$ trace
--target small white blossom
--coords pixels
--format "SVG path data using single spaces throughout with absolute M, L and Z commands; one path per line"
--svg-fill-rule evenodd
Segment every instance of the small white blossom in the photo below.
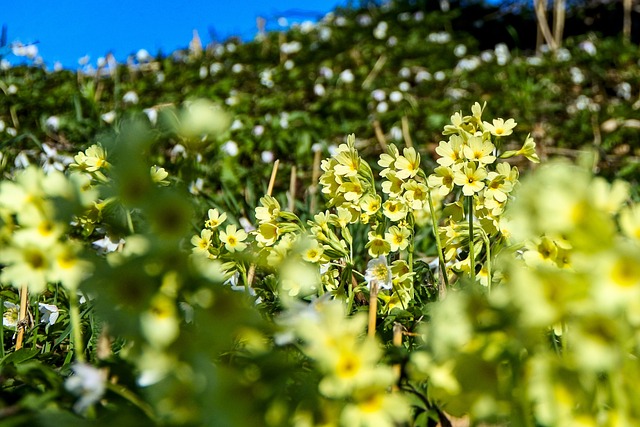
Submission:
M 280 115 L 280 117 L 279 124 L 281 128 L 286 129 L 289 127 L 289 114 L 286 112 L 282 112 Z
M 242 64 L 237 63 L 232 66 L 231 71 L 236 74 L 240 73 L 243 71 L 244 67 Z
M 393 36 L 392 36 L 388 38 L 387 43 L 388 46 L 392 47 L 396 46 L 398 41 L 397 37 Z
M 398 73 L 399 77 L 403 78 L 404 79 L 408 79 L 411 75 L 411 70 L 407 67 L 402 67 L 399 71 Z
M 584 82 L 585 78 L 584 74 L 582 72 L 579 68 L 575 67 L 571 67 L 570 69 L 571 79 L 574 84 L 580 84 Z
M 348 69 L 341 72 L 339 78 L 343 82 L 348 84 L 353 82 L 355 78 L 351 70 L 349 69 Z
M 192 194 L 197 195 L 201 193 L 203 189 L 204 184 L 204 180 L 201 178 L 197 178 L 197 179 L 189 184 L 189 192 Z
M 7 328 L 15 329 L 17 327 L 19 315 L 19 305 L 15 304 L 8 301 L 3 302 L 4 307 L 3 314 L 3 326 Z
M 132 91 L 129 91 L 125 93 L 123 97 L 123 102 L 126 104 L 136 105 L 139 101 L 139 98 L 136 92 Z
M 321 97 L 325 95 L 326 91 L 325 88 L 322 84 L 318 83 L 314 85 L 314 92 L 316 95 L 317 96 Z
M 383 102 L 378 103 L 376 107 L 376 111 L 379 113 L 384 113 L 388 111 L 388 106 L 387 102 L 383 101 Z
M 314 143 L 311 148 L 312 152 L 316 153 L 317 152 L 321 152 L 323 148 L 323 145 L 320 143 Z
M 580 48 L 587 53 L 592 56 L 596 55 L 597 51 L 597 49 L 595 45 L 592 41 L 588 40 L 581 42 L 579 45 Z
M 56 116 L 51 116 L 46 119 L 45 124 L 46 127 L 53 132 L 57 132 L 59 130 L 60 122 L 59 118 Z
M 283 17 L 279 17 L 277 20 L 278 25 L 282 27 L 288 27 L 289 24 L 287 18 Z
M 207 67 L 203 66 L 201 66 L 199 70 L 199 75 L 200 79 L 205 79 L 208 75 L 208 71 Z
M 274 160 L 274 156 L 273 152 L 269 151 L 262 151 L 261 154 L 261 159 L 263 163 L 271 164 Z
M 233 157 L 237 156 L 239 152 L 239 149 L 237 144 L 235 141 L 229 140 L 221 146 L 221 150 L 225 153 Z
M 365 273 L 365 280 L 367 281 L 367 285 L 371 288 L 375 284 L 381 289 L 392 290 L 392 275 L 385 256 L 382 255 L 377 258 L 370 260 L 367 265 L 367 269 Z
M 438 44 L 444 44 L 450 41 L 451 40 L 451 36 L 449 33 L 445 32 L 438 32 L 434 33 L 430 33 L 427 37 L 427 41 Z
M 136 60 L 141 63 L 149 61 L 151 59 L 151 55 L 149 53 L 146 49 L 140 49 L 136 54 Z
M 324 77 L 326 79 L 331 79 L 334 75 L 333 71 L 331 68 L 324 66 L 322 66 L 319 71 L 320 76 Z
M 360 27 L 365 27 L 371 25 L 372 23 L 372 17 L 366 14 L 361 14 L 356 18 L 358 25 L 362 26 Z
M 411 86 L 409 82 L 404 81 L 400 83 L 399 84 L 398 86 L 401 91 L 406 92 L 410 89 Z
M 286 60 L 284 64 L 284 68 L 287 70 L 290 70 L 294 68 L 295 64 L 293 60 L 289 59 L 287 60 Z
M 438 72 L 434 73 L 434 76 L 433 76 L 436 81 L 442 81 L 446 78 L 446 74 L 442 71 L 436 71 Z
M 402 93 L 398 91 L 392 91 L 389 96 L 389 100 L 392 102 L 397 103 L 401 101 L 402 101 L 403 97 Z
M 386 94 L 384 90 L 380 89 L 376 89 L 371 92 L 373 99 L 379 102 L 384 101 L 386 98 Z
M 319 38 L 321 41 L 325 41 L 325 42 L 331 39 L 332 32 L 330 28 L 326 27 L 322 27 L 319 32 Z
M 302 49 L 302 45 L 300 42 L 296 41 L 290 41 L 292 42 L 287 42 L 283 43 L 280 47 L 280 51 L 284 54 L 293 54 L 298 52 Z
M 113 123 L 116 117 L 116 115 L 115 111 L 110 111 L 101 115 L 101 119 L 105 122 L 109 124 Z
M 566 62 L 570 60 L 571 58 L 571 54 L 568 49 L 564 48 L 560 48 L 556 51 L 555 56 L 556 60 L 560 62 Z
M 414 14 L 413 18 L 415 22 L 421 22 L 423 21 L 425 16 L 424 12 L 420 11 L 419 11 Z
M 394 126 L 389 130 L 391 138 L 395 141 L 399 141 L 402 140 L 403 137 L 401 128 L 397 126 Z
M 253 135 L 259 137 L 263 135 L 265 130 L 264 126 L 262 125 L 255 125 L 252 131 Z
M 415 79 L 414 79 L 416 83 L 420 83 L 424 81 L 428 81 L 432 80 L 432 74 L 425 70 L 421 70 L 416 73 Z
M 59 316 L 59 310 L 57 306 L 52 304 L 38 303 L 39 310 L 42 314 L 41 323 L 45 323 L 51 326 L 55 324 Z
M 455 46 L 454 51 L 453 51 L 455 56 L 459 58 L 463 57 L 467 52 L 467 48 L 466 46 L 462 44 L 459 44 Z
M 502 66 L 506 64 L 510 58 L 510 53 L 508 48 L 506 44 L 502 43 L 500 43 L 495 47 L 494 51 L 498 65 Z
M 73 394 L 79 397 L 73 408 L 76 413 L 83 413 L 92 405 L 100 400 L 106 389 L 107 372 L 85 363 L 75 363 L 72 367 L 74 374 L 69 377 L 65 382 L 65 388 Z
M 222 64 L 221 64 L 217 62 L 210 65 L 209 70 L 210 75 L 214 75 L 220 72 L 223 68 Z
M 375 38 L 381 40 L 387 37 L 388 24 L 386 22 L 382 21 L 377 24 L 377 25 L 373 31 L 373 34 Z
M 7 93 L 11 95 L 16 94 L 18 91 L 18 89 L 16 85 L 12 84 L 10 85 L 9 85 L 7 89 Z
M 494 55 L 492 51 L 484 51 L 480 54 L 480 58 L 481 58 L 483 62 L 489 62 L 493 61 L 494 57 Z
M 152 125 L 156 125 L 158 116 L 158 111 L 154 108 L 145 108 L 147 109 L 143 109 L 143 111 L 147 116 L 149 120 Z

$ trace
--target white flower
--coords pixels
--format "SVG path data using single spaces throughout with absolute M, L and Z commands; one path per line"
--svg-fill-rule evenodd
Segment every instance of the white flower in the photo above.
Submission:
M 288 27 L 289 24 L 287 18 L 283 17 L 279 17 L 277 21 L 278 25 L 282 27 Z
M 80 398 L 73 407 L 75 412 L 80 413 L 84 413 L 90 406 L 98 401 L 103 395 L 106 389 L 107 374 L 105 370 L 98 369 L 86 363 L 75 363 L 72 367 L 74 374 L 67 378 L 65 384 L 65 388 L 72 393 Z
M 386 22 L 382 21 L 378 23 L 378 24 L 373 31 L 373 34 L 376 39 L 382 40 L 382 39 L 386 38 L 388 28 L 388 24 Z
M 444 44 L 450 41 L 451 40 L 451 36 L 449 33 L 445 32 L 439 32 L 435 33 L 431 33 L 427 36 L 427 40 L 430 42 L 440 44 Z
M 371 92 L 371 97 L 372 95 L 373 99 L 379 102 L 384 101 L 386 98 L 386 94 L 384 90 L 380 89 L 376 89 Z
M 13 84 L 11 84 L 7 89 L 7 93 L 13 95 L 11 94 L 16 94 L 18 90 L 17 86 Z
M 616 92 L 617 96 L 623 99 L 627 100 L 631 99 L 631 85 L 627 82 L 622 82 L 616 86 Z
M 221 64 L 217 62 L 212 64 L 211 64 L 209 68 L 209 73 L 212 75 L 214 75 L 221 71 L 223 68 L 222 64 Z
M 235 119 L 232 123 L 230 127 L 230 130 L 233 131 L 241 129 L 245 126 L 243 124 L 239 119 Z
M 108 253 L 116 251 L 120 247 L 125 244 L 125 240 L 121 238 L 117 240 L 113 240 L 110 236 L 106 236 L 101 239 L 97 240 L 91 243 L 102 253 Z
M 411 17 L 410 13 L 408 12 L 402 12 L 404 13 L 400 13 L 397 18 L 399 22 L 404 22 L 408 21 Z
M 237 47 L 234 43 L 229 43 L 225 45 L 225 50 L 226 48 L 227 52 L 232 53 L 236 51 Z
M 588 40 L 587 40 L 580 43 L 579 46 L 581 49 L 590 55 L 593 56 L 597 53 L 597 51 L 596 47 L 592 41 Z
M 528 64 L 534 66 L 538 66 L 542 64 L 542 58 L 533 56 L 535 57 L 527 57 L 526 61 L 527 63 Z
M 341 72 L 339 78 L 342 81 L 348 84 L 353 82 L 355 78 L 351 70 L 349 69 L 348 69 Z
M 274 159 L 274 155 L 273 152 L 269 151 L 262 151 L 261 156 L 261 158 L 262 162 L 270 164 L 273 163 Z
M 493 60 L 494 56 L 492 51 L 484 51 L 480 54 L 480 58 L 485 62 L 490 62 Z
M 123 102 L 126 104 L 130 104 L 134 105 L 138 103 L 139 102 L 139 98 L 136 92 L 132 91 L 129 91 L 124 94 L 123 98 Z
M 237 74 L 243 71 L 244 68 L 242 64 L 237 63 L 232 66 L 231 71 L 236 74 Z
M 54 325 L 59 317 L 59 310 L 57 306 L 51 304 L 39 303 L 39 310 L 42 314 L 41 323 L 46 323 L 49 325 Z
M 400 128 L 397 126 L 393 126 L 390 130 L 390 134 L 392 139 L 396 141 L 400 141 L 402 138 L 403 137 L 401 128 Z
M 114 111 L 110 111 L 101 115 L 101 119 L 108 124 L 109 124 L 113 123 L 116 117 L 116 112 Z
M 253 128 L 252 132 L 254 136 L 259 137 L 263 135 L 265 130 L 264 126 L 262 125 L 257 125 Z
M 370 288 L 375 283 L 381 289 L 385 289 L 392 290 L 392 275 L 385 256 L 382 255 L 377 258 L 370 260 L 367 265 L 367 269 L 365 273 L 365 279 Z
M 90 57 L 88 55 L 82 56 L 84 57 L 79 58 L 78 63 L 79 65 L 83 66 L 88 64 Z
M 415 80 L 416 83 L 420 83 L 424 81 L 430 81 L 432 78 L 432 74 L 425 70 L 421 70 L 416 73 Z
M 255 230 L 256 229 L 246 217 L 240 217 L 238 220 L 242 228 L 248 233 Z
M 284 54 L 291 54 L 299 52 L 302 48 L 302 44 L 300 42 L 296 41 L 292 41 L 287 43 L 283 43 L 280 47 L 280 51 Z
M 332 69 L 328 67 L 324 66 L 322 66 L 319 71 L 320 76 L 324 77 L 326 79 L 330 79 L 332 78 L 334 74 Z
M 56 116 L 51 116 L 47 118 L 45 122 L 45 126 L 50 130 L 54 132 L 57 132 L 59 128 L 60 122 L 59 118 Z
M 208 74 L 208 70 L 207 67 L 203 66 L 201 66 L 199 70 L 199 75 L 200 79 L 204 79 L 206 78 Z
M 10 69 L 11 68 L 11 64 L 8 60 L 4 59 L 3 59 L 1 60 L 0 61 L 0 69 L 5 71 Z M 55 70 L 55 65 L 54 68 Z
M 311 148 L 313 153 L 320 152 L 321 152 L 323 148 L 323 145 L 320 143 L 314 143 Z
M 565 48 L 560 48 L 556 51 L 555 56 L 556 60 L 560 62 L 566 62 L 570 60 L 571 58 L 571 53 Z
M 361 14 L 356 18 L 359 25 L 363 27 L 368 26 L 372 24 L 372 17 L 366 14 Z
M 583 83 L 585 78 L 584 75 L 580 69 L 576 67 L 571 67 L 570 69 L 571 79 L 574 84 L 579 84 Z
M 502 43 L 498 43 L 495 47 L 494 51 L 498 65 L 502 66 L 506 64 L 510 58 L 510 52 L 506 44 Z
M 387 102 L 383 101 L 383 102 L 378 103 L 376 107 L 376 111 L 379 113 L 384 113 L 388 111 L 388 106 Z
M 189 192 L 192 194 L 196 195 L 202 192 L 204 184 L 204 182 L 202 178 L 197 178 L 197 179 L 189 184 Z
M 3 306 L 4 304 L 3 319 L 3 326 L 9 328 L 14 329 L 17 327 L 19 315 L 19 305 L 15 304 L 8 301 L 4 301 Z
M 346 25 L 347 21 L 345 17 L 343 16 L 337 16 L 334 22 L 336 26 L 341 27 Z
M 280 119 L 279 123 L 281 128 L 286 129 L 289 127 L 289 114 L 286 112 L 282 112 L 280 115 Z
M 396 46 L 398 41 L 397 37 L 393 36 L 392 36 L 388 38 L 387 45 L 391 47 Z
M 403 96 L 401 92 L 397 91 L 394 91 L 390 93 L 389 97 L 390 101 L 396 103 L 400 102 L 403 98 Z
M 436 81 L 442 81 L 446 78 L 446 74 L 442 71 L 436 71 L 438 72 L 434 73 L 434 76 L 433 76 Z
M 0 132 L 3 132 L 4 131 L 6 126 L 4 122 L 5 121 L 0 120 Z
M 338 151 L 338 147 L 334 144 L 332 144 L 327 147 L 327 150 L 330 156 L 334 156 L 336 155 Z
M 399 70 L 398 74 L 400 78 L 406 79 L 410 77 L 411 75 L 411 70 L 407 67 L 403 67 Z
M 330 40 L 332 32 L 330 28 L 326 27 L 322 27 L 319 32 L 319 39 L 322 41 L 326 41 Z
M 314 85 L 314 92 L 316 95 L 317 96 L 321 97 L 325 95 L 326 91 L 323 85 L 319 83 L 318 83 Z
M 294 68 L 295 64 L 293 60 L 288 59 L 284 64 L 284 68 L 287 70 L 290 70 Z
M 420 11 L 419 11 L 414 14 L 414 21 L 419 22 L 420 22 L 424 20 L 424 12 Z
M 151 124 L 154 125 L 157 123 L 158 111 L 154 108 L 145 108 L 147 109 L 143 109 L 143 111 L 147 116 Z
M 459 44 L 455 46 L 454 51 L 454 55 L 459 58 L 463 57 L 466 53 L 467 52 L 467 48 L 466 46 L 462 44 Z
M 398 86 L 401 91 L 406 92 L 410 89 L 411 86 L 410 83 L 406 82 L 407 81 L 402 81 Z
M 225 153 L 233 157 L 237 156 L 239 152 L 238 146 L 236 142 L 230 140 L 221 146 L 221 150 Z
M 165 74 L 162 72 L 158 72 L 156 75 L 156 82 L 159 84 L 163 83 L 165 80 Z

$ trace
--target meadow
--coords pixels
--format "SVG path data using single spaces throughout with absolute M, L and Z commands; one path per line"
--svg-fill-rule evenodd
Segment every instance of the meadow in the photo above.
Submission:
M 640 49 L 631 39 L 584 26 L 594 17 L 616 10 L 569 6 L 566 34 L 559 45 L 532 45 L 536 27 L 533 11 L 472 2 L 445 4 L 393 1 L 337 9 L 316 23 L 306 22 L 259 34 L 248 43 L 233 38 L 204 45 L 197 35 L 187 48 L 165 57 L 140 50 L 122 64 L 109 55 L 77 70 L 49 69 L 36 57 L 22 67 L 0 61 L 0 309 L 0 426 L 24 425 L 337 426 L 631 426 L 640 424 L 640 361 L 640 161 Z

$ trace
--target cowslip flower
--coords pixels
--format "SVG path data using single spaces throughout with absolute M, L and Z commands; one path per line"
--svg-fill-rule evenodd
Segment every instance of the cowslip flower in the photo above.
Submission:
M 205 221 L 205 226 L 210 229 L 213 230 L 222 224 L 227 219 L 227 215 L 224 211 L 221 215 L 217 209 L 208 209 L 208 220 Z
M 191 238 L 191 242 L 193 246 L 192 251 L 194 254 L 210 256 L 209 250 L 212 244 L 212 237 L 213 233 L 212 230 L 204 229 L 199 236 L 195 235 Z
M 377 234 L 373 232 L 368 232 L 368 242 L 365 246 L 368 250 L 369 255 L 373 257 L 377 257 L 382 255 L 385 256 L 390 252 L 390 244 L 384 239 L 382 235 Z
M 394 165 L 397 170 L 397 177 L 401 179 L 413 178 L 417 174 L 420 169 L 420 156 L 413 147 L 403 149 L 403 156 L 398 156 L 395 161 Z
M 496 157 L 492 155 L 495 147 L 490 141 L 484 140 L 481 137 L 475 136 L 474 137 L 470 137 L 467 143 L 463 148 L 463 154 L 466 159 L 470 161 L 476 161 L 481 164 L 490 164 L 496 161 Z
M 465 196 L 471 196 L 475 193 L 480 192 L 485 186 L 484 179 L 487 175 L 487 171 L 482 167 L 478 168 L 475 162 L 471 162 L 458 169 L 454 173 L 454 183 L 459 186 L 462 186 L 462 191 Z
M 409 238 L 411 234 L 408 228 L 401 226 L 391 226 L 385 234 L 385 239 L 390 245 L 391 251 L 395 252 L 406 249 L 409 244 Z
M 509 119 L 505 122 L 503 118 L 492 119 L 492 124 L 485 121 L 483 122 L 484 130 L 491 133 L 492 135 L 500 137 L 505 136 L 511 135 L 513 133 L 513 129 L 517 124 L 514 119 Z
M 242 242 L 244 242 L 248 235 L 243 229 L 237 229 L 236 224 L 229 224 L 224 231 L 220 231 L 220 240 L 225 244 L 225 248 L 230 252 L 241 252 L 246 248 L 247 244 Z

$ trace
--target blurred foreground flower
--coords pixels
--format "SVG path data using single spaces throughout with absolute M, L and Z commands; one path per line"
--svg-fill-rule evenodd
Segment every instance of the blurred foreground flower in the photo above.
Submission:
M 107 371 L 99 369 L 85 363 L 77 363 L 72 366 L 74 374 L 68 378 L 65 383 L 65 388 L 73 394 L 79 397 L 73 408 L 76 413 L 84 413 L 88 408 L 99 400 L 103 395 L 106 389 Z

